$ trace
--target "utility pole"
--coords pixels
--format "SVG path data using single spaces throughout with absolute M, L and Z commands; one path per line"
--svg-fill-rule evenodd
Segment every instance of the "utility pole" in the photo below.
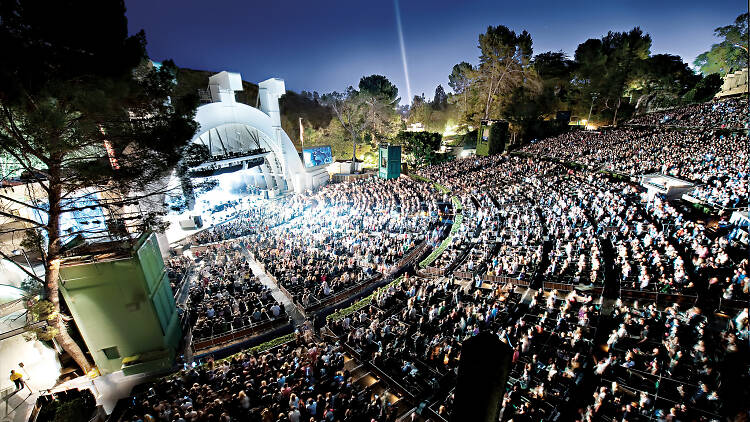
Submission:
M 304 148 L 304 128 L 302 122 L 302 117 L 299 117 L 299 125 L 300 135 L 301 147 Z
M 598 96 L 598 94 L 597 92 L 593 92 L 592 95 L 592 99 L 590 108 L 586 122 L 588 124 L 590 120 L 593 108 L 594 101 L 595 101 Z

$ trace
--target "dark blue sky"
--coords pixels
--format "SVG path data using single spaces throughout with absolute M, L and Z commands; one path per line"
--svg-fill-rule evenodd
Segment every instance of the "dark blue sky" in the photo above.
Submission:
M 393 0 L 335 0 L 279 1 L 215 0 L 210 2 L 193 0 L 126 0 L 130 32 L 145 29 L 148 41 L 148 52 L 153 60 L 173 59 L 179 66 L 198 69 L 239 71 L 245 80 L 256 82 L 272 77 L 285 78 L 287 89 L 326 92 L 345 89 L 349 85 L 356 85 L 362 75 L 383 74 L 397 85 L 404 104 L 407 96 L 397 31 Z M 436 84 L 442 84 L 448 91 L 447 78 L 453 65 L 463 60 L 476 64 L 478 55 L 477 37 L 489 25 L 505 25 L 517 31 L 525 29 L 533 36 L 535 53 L 560 49 L 572 56 L 577 45 L 589 38 L 602 36 L 609 30 L 624 31 L 638 25 L 653 37 L 652 53 L 668 53 L 680 55 L 689 63 L 716 41 L 712 34 L 715 27 L 729 24 L 748 8 L 745 0 L 690 1 L 684 0 L 577 1 L 401 0 L 400 6 L 412 94 L 432 97 Z

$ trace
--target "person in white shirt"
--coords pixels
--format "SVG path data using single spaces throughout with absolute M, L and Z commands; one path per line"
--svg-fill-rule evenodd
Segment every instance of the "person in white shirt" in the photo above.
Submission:
M 292 406 L 292 410 L 290 411 L 288 415 L 290 422 L 300 422 L 301 418 L 301 414 L 299 410 L 296 406 Z

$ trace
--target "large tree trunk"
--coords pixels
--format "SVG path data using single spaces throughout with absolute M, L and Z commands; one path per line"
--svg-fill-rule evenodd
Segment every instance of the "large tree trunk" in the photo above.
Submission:
M 356 170 L 356 137 L 352 136 L 353 149 L 352 162 L 350 172 L 351 174 L 355 174 Z
M 47 227 L 48 231 L 48 252 L 46 258 L 45 291 L 46 297 L 54 306 L 55 318 L 49 321 L 50 326 L 57 331 L 55 339 L 58 343 L 74 360 L 84 372 L 88 372 L 93 368 L 80 347 L 68 333 L 60 312 L 59 288 L 58 284 L 61 255 L 61 242 L 59 221 L 61 214 L 61 197 L 62 187 L 60 183 L 60 168 L 49 168 L 49 211 Z
M 616 126 L 617 122 L 617 115 L 619 108 L 621 104 L 621 97 L 618 97 L 618 100 L 617 105 L 614 112 L 613 121 L 613 126 Z
M 466 91 L 467 89 L 465 86 L 463 92 L 464 105 L 463 110 L 463 114 L 466 115 L 467 113 L 468 108 L 467 103 L 467 95 Z
M 489 118 L 490 107 L 491 103 L 492 93 L 492 87 L 494 79 L 494 76 L 490 78 L 490 84 L 488 89 L 488 93 L 485 110 L 484 118 L 485 120 Z

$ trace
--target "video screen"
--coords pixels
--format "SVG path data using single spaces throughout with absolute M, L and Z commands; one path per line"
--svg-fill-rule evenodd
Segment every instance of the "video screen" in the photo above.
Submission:
M 315 147 L 303 149 L 303 159 L 305 167 L 308 168 L 314 167 L 326 164 L 330 164 L 333 160 L 332 152 L 330 146 L 321 146 L 319 147 Z
M 107 235 L 108 231 L 108 227 L 103 210 L 98 199 L 89 195 L 83 193 L 79 196 L 77 195 L 72 199 L 63 202 L 63 208 L 77 208 L 73 211 L 65 212 L 60 216 L 60 222 L 61 236 L 64 242 L 71 240 L 77 235 L 81 235 L 84 238 L 100 238 Z M 47 224 L 48 218 L 47 210 L 49 206 L 47 202 L 38 204 L 39 209 L 34 209 L 34 219 L 42 224 Z

